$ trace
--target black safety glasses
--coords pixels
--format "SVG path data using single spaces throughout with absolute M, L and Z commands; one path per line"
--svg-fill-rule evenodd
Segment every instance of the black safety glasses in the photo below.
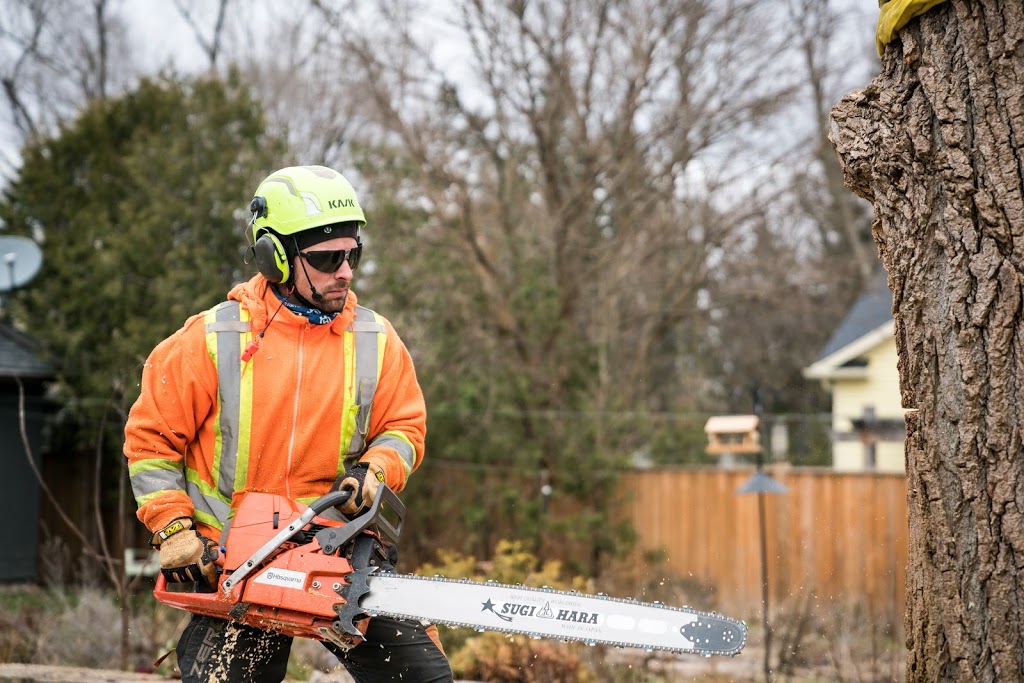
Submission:
M 362 244 L 351 249 L 345 250 L 299 252 L 300 256 L 315 270 L 325 273 L 334 273 L 347 260 L 351 269 L 355 270 L 360 262 L 362 250 Z

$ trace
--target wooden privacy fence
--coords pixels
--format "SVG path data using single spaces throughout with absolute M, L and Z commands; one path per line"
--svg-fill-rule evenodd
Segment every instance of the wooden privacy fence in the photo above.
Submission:
M 773 467 L 767 471 L 789 490 L 784 494 L 765 494 L 769 594 L 773 613 L 786 606 L 801 608 L 807 598 L 813 607 L 852 603 L 880 621 L 896 625 L 902 623 L 908 543 L 905 475 L 900 474 L 840 473 L 822 468 Z M 620 513 L 627 517 L 638 534 L 637 577 L 648 582 L 672 575 L 714 589 L 714 607 L 752 620 L 759 613 L 761 598 L 760 542 L 757 494 L 737 495 L 737 490 L 753 475 L 753 468 L 665 468 L 625 471 L 619 480 L 628 500 Z M 403 570 L 411 571 L 424 561 L 434 561 L 437 548 L 465 549 L 465 526 L 456 521 L 423 533 L 417 528 L 418 516 L 411 515 L 403 532 Z M 64 510 L 75 520 L 91 520 L 91 487 L 86 485 L 90 463 L 70 460 L 61 476 L 48 478 Z M 148 533 L 134 517 L 134 502 L 129 500 L 130 512 L 109 518 L 108 538 L 121 557 L 120 528 L 123 524 L 128 547 L 147 548 Z M 497 500 L 487 514 L 487 535 L 478 541 L 480 558 L 500 538 L 519 538 L 512 520 L 502 514 L 501 497 L 491 496 Z M 438 470 L 448 491 L 496 490 L 453 469 Z M 76 542 L 49 504 L 43 504 L 41 514 L 47 534 L 61 536 L 74 551 Z M 666 561 L 643 567 L 647 550 L 663 550 Z M 555 546 L 547 549 L 552 560 L 579 549 Z M 562 514 L 572 515 L 573 502 L 561 497 Z M 521 487 L 524 495 L 533 488 L 533 480 L 524 478 Z M 40 559 L 52 566 L 60 558 L 50 553 Z M 430 469 L 424 470 L 419 479 L 427 485 Z M 508 486 L 508 476 L 502 474 L 500 485 Z M 455 511 L 461 498 L 452 496 Z
M 809 598 L 813 605 L 851 603 L 895 624 L 902 620 L 908 540 L 905 476 L 901 474 L 841 473 L 827 470 L 778 467 L 767 471 L 789 490 L 783 494 L 765 494 L 765 525 L 770 606 L 788 605 L 795 608 Z M 680 577 L 690 577 L 715 587 L 719 607 L 757 613 L 761 602 L 761 553 L 757 494 L 737 494 L 737 490 L 753 475 L 753 469 L 659 469 L 628 472 L 623 481 L 631 496 L 626 508 L 637 532 L 640 550 L 663 549 L 667 555 L 665 569 Z

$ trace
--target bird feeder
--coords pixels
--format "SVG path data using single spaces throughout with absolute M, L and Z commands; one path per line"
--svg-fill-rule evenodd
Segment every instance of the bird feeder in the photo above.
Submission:
M 727 415 L 725 416 L 713 416 L 709 418 L 704 428 L 708 438 L 707 453 L 713 455 L 736 454 L 759 454 L 761 450 L 759 431 L 759 419 L 757 415 Z

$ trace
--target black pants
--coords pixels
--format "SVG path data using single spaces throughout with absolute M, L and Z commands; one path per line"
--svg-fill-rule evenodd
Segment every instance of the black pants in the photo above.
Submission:
M 184 683 L 279 683 L 285 678 L 292 641 L 291 637 L 211 617 L 193 615 L 180 637 L 177 648 L 178 663 Z M 399 681 L 422 683 L 451 683 L 452 673 L 446 657 L 420 622 L 376 617 L 370 620 L 364 642 L 345 652 L 330 643 L 323 644 L 336 655 L 357 683 L 375 683 L 379 681 Z

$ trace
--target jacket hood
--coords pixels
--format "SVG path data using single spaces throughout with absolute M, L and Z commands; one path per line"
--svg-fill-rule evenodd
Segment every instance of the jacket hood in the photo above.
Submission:
M 271 289 L 272 284 L 261 274 L 257 274 L 249 280 L 233 287 L 228 294 L 228 299 L 238 301 L 249 311 L 253 331 L 263 331 L 272 316 L 276 313 L 275 325 L 286 320 L 291 324 L 302 324 L 306 319 L 297 315 L 281 305 L 281 301 Z M 346 301 L 345 307 L 341 313 L 335 317 L 330 326 L 335 333 L 341 334 L 354 320 L 357 297 L 350 288 Z

